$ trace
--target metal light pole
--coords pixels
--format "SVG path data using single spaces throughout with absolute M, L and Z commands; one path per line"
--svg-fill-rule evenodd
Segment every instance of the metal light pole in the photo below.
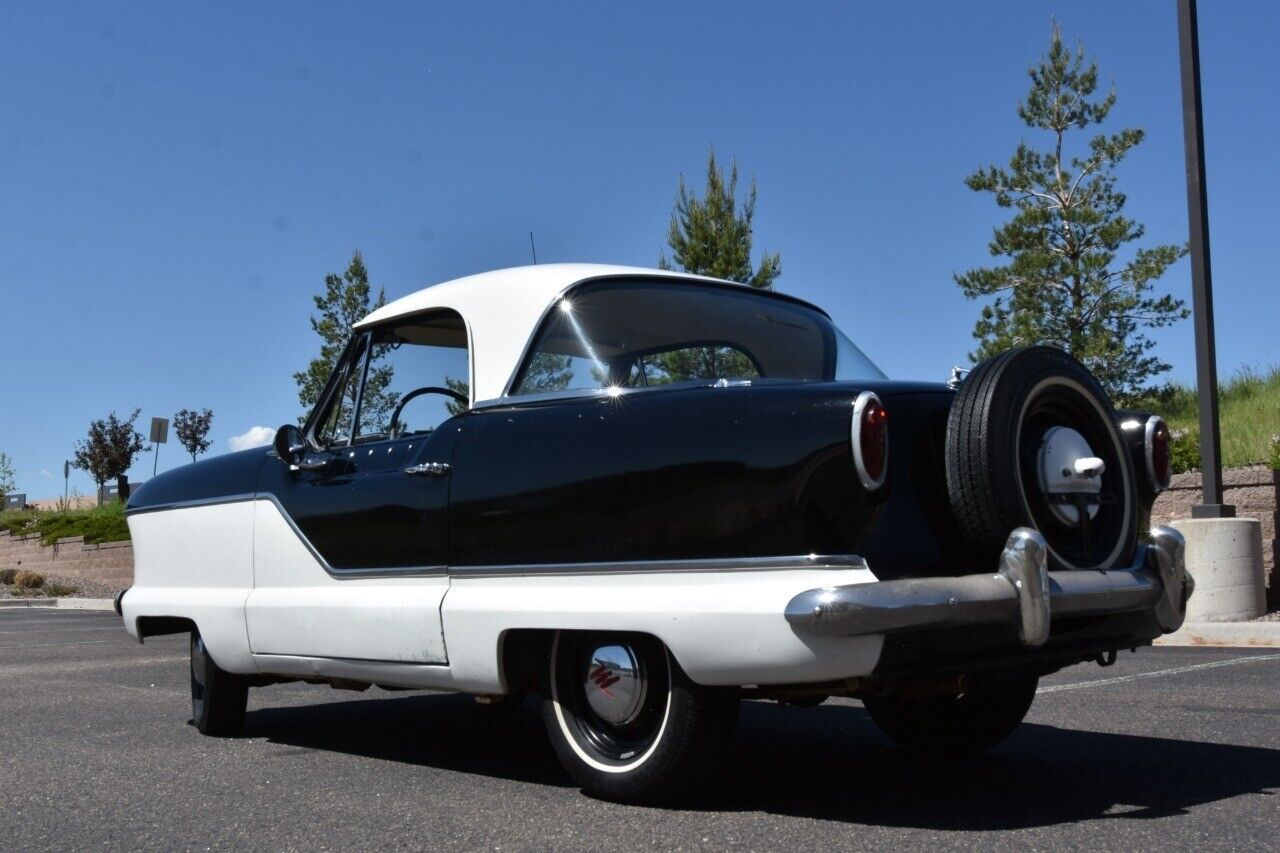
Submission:
M 1200 432 L 1200 450 L 1203 487 L 1202 503 L 1192 507 L 1192 518 L 1226 518 L 1235 516 L 1235 506 L 1223 504 L 1216 359 L 1204 152 L 1196 0 L 1178 0 L 1179 37 L 1190 250 Z

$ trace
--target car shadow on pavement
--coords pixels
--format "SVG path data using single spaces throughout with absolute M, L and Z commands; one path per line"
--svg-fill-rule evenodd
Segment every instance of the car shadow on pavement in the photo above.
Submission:
M 882 735 L 859 705 L 830 703 L 813 709 L 796 709 L 763 702 L 745 702 L 733 753 L 726 756 L 720 782 L 678 806 L 683 809 L 724 812 L 753 811 L 880 826 L 969 831 L 1031 828 L 1092 819 L 1148 819 L 1180 814 L 1199 804 L 1280 788 L 1280 750 L 1143 736 L 1080 731 L 1029 722 L 1002 745 L 977 757 L 951 762 L 930 762 L 897 748 Z M 534 700 L 515 708 L 482 707 L 465 696 L 433 694 L 254 710 L 247 716 L 245 734 L 280 744 L 350 754 L 557 787 L 572 785 L 548 745 Z
M 371 687 L 370 698 L 321 704 L 263 708 L 246 714 L 243 736 L 264 737 L 277 744 L 342 753 L 544 785 L 567 786 L 572 782 L 554 757 L 532 699 L 515 706 L 480 706 L 470 695 L 429 693 L 382 694 L 391 698 L 373 698 L 380 691 Z M 270 688 L 260 692 L 263 703 L 270 703 Z

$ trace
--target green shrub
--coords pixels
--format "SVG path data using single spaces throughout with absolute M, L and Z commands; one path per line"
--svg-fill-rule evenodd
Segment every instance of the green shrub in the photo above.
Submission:
M 5 510 L 0 512 L 0 531 L 6 530 L 15 537 L 31 531 L 27 529 L 36 516 L 36 512 L 23 510 Z
M 61 597 L 71 595 L 78 591 L 77 587 L 67 585 L 55 582 L 45 585 L 44 590 L 46 595 L 54 597 Z
M 1280 470 L 1280 434 L 1271 435 L 1271 446 L 1270 463 L 1273 470 Z
M 85 542 L 90 544 L 118 541 L 126 541 L 130 539 L 122 501 L 114 501 L 102 506 L 84 510 L 8 512 L 0 513 L 0 529 L 8 529 L 12 535 L 39 533 L 44 544 L 53 544 L 57 539 L 75 536 L 83 536 Z
M 11 585 L 14 583 L 14 579 L 17 573 L 17 569 L 8 569 L 0 570 L 0 583 L 7 585 Z
M 41 573 L 30 571 L 20 571 L 16 573 L 12 584 L 19 589 L 33 590 L 42 588 L 45 583 L 45 578 Z
M 1199 435 L 1196 430 L 1174 430 L 1171 434 L 1172 439 L 1170 447 L 1172 472 L 1176 474 L 1199 470 L 1200 464 Z
M 1261 370 L 1246 367 L 1219 384 L 1219 408 L 1221 435 L 1221 456 L 1224 467 L 1237 467 L 1278 461 L 1271 437 L 1280 431 L 1280 367 L 1274 366 Z M 1172 430 L 1198 431 L 1198 401 L 1194 387 L 1171 384 L 1151 390 L 1130 407 L 1149 410 L 1163 415 Z M 1199 463 L 1197 459 L 1188 470 L 1198 469 Z

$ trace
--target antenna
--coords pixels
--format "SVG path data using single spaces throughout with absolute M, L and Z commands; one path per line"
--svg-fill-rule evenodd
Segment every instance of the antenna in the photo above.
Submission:
M 534 235 L 531 230 L 529 233 L 530 244 L 533 262 L 534 265 L 537 265 L 536 248 L 534 242 Z

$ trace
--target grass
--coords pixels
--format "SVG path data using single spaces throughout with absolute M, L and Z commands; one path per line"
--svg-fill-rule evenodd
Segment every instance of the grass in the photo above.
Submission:
M 1273 436 L 1280 435 L 1280 367 L 1273 366 L 1263 371 L 1245 367 L 1219 385 L 1219 410 L 1223 467 L 1239 467 L 1256 464 L 1270 464 L 1280 468 L 1280 446 L 1273 441 Z M 1187 432 L 1185 440 L 1194 449 L 1198 434 L 1198 403 L 1195 390 L 1192 386 L 1168 385 L 1141 401 L 1136 408 L 1145 408 L 1163 415 L 1174 432 Z
M 53 544 L 57 539 L 74 536 L 82 536 L 87 544 L 130 540 L 124 513 L 124 504 L 116 500 L 102 506 L 84 510 L 52 511 L 0 511 L 0 530 L 7 530 L 15 536 L 39 533 L 44 544 Z

